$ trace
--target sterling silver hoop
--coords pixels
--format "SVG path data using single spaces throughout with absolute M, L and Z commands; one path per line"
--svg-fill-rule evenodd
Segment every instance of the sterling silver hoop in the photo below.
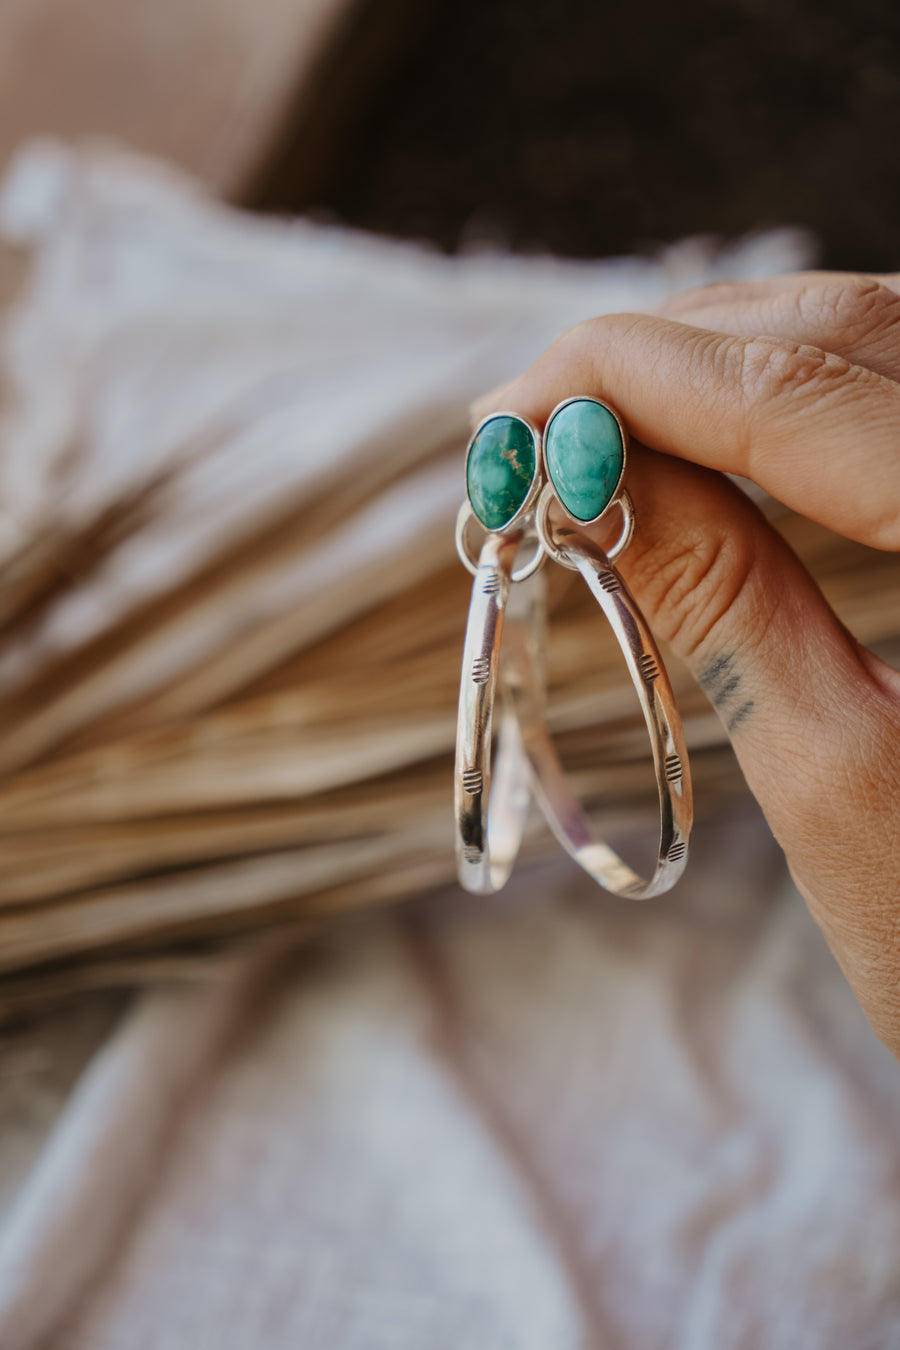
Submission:
M 612 563 L 629 545 L 634 529 L 634 508 L 623 484 L 628 436 L 617 414 L 597 399 L 567 399 L 552 412 L 544 434 L 540 464 L 522 476 L 521 502 L 500 529 L 488 533 L 477 560 L 469 549 L 468 528 L 474 512 L 468 499 L 457 516 L 456 539 L 459 556 L 474 578 L 466 635 L 457 724 L 455 803 L 458 873 L 461 884 L 470 891 L 487 894 L 505 884 L 520 847 L 532 790 L 557 840 L 600 886 L 635 900 L 661 895 L 675 883 L 686 865 L 693 811 L 690 772 L 682 725 L 658 648 L 641 612 Z M 541 650 L 545 623 L 545 589 L 539 571 L 548 555 L 565 568 L 580 572 L 601 607 L 622 650 L 649 733 L 660 807 L 660 831 L 656 862 L 649 880 L 641 877 L 604 842 L 597 839 L 566 778 L 547 727 Z M 576 463 L 583 477 L 565 480 L 559 464 L 548 465 L 547 434 L 556 415 L 566 409 L 569 424 L 585 410 L 572 405 L 590 405 L 586 412 L 606 434 L 609 465 L 592 513 L 592 440 L 576 444 Z M 616 505 L 623 515 L 622 529 L 607 553 L 584 531 Z M 501 684 L 505 693 L 495 773 L 491 773 L 491 741 L 494 698 Z M 516 552 L 529 525 L 538 537 L 535 551 L 525 564 L 515 569 Z M 477 427 L 468 450 L 486 425 L 498 418 L 514 419 L 535 434 L 531 424 L 513 414 L 494 414 Z M 555 498 L 571 522 L 554 526 L 548 512 Z M 573 517 L 561 495 L 561 489 L 586 510 Z
M 495 892 L 505 884 L 519 851 L 531 799 L 530 774 L 516 714 L 509 700 L 504 700 L 497 743 L 496 768 L 492 771 L 492 729 L 494 702 L 498 687 L 501 639 L 505 637 L 504 656 L 515 655 L 518 669 L 525 671 L 534 704 L 541 700 L 535 672 L 544 604 L 543 578 L 532 571 L 531 580 L 512 588 L 512 571 L 520 535 L 488 534 L 475 573 L 467 625 L 458 710 L 454 802 L 458 880 L 466 890 L 481 894 Z
M 581 573 L 605 615 L 622 650 L 649 733 L 660 811 L 660 830 L 656 863 L 648 881 L 636 873 L 605 842 L 595 839 L 590 823 L 567 781 L 547 727 L 542 698 L 534 688 L 527 665 L 520 671 L 510 669 L 508 684 L 532 778 L 532 788 L 551 829 L 567 852 L 605 889 L 634 900 L 662 895 L 678 880 L 686 864 L 693 814 L 689 760 L 677 704 L 656 644 L 638 606 L 606 554 L 584 536 L 554 538 L 539 525 L 540 538 L 552 556 L 565 554 L 565 565 Z M 511 662 L 518 654 L 510 650 Z

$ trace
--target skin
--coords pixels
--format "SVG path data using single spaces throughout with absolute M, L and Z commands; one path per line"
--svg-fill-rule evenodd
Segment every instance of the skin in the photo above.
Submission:
M 541 429 L 558 401 L 581 393 L 602 398 L 620 412 L 633 437 L 627 478 L 639 528 L 618 566 L 652 626 L 688 664 L 723 718 L 747 780 L 787 858 L 791 872 L 876 1033 L 900 1059 L 900 675 L 855 641 L 834 615 L 808 572 L 758 510 L 722 472 L 744 475 L 791 508 L 851 538 L 883 550 L 900 551 L 900 278 L 808 273 L 760 282 L 709 287 L 674 298 L 653 315 L 616 314 L 587 321 L 560 337 L 523 376 L 477 403 L 477 418 L 502 407 L 531 418 Z

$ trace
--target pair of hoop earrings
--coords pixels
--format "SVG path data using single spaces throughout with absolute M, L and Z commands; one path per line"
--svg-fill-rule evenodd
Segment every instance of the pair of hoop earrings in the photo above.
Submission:
M 474 578 L 463 656 L 456 743 L 455 802 L 457 864 L 460 883 L 474 893 L 492 893 L 505 885 L 521 845 L 532 793 L 561 845 L 604 889 L 636 900 L 667 892 L 685 869 L 692 818 L 692 795 L 688 757 L 674 696 L 654 638 L 613 564 L 632 539 L 635 512 L 625 487 L 628 435 L 620 418 L 607 404 L 590 397 L 574 397 L 561 402 L 550 415 L 542 437 L 531 421 L 511 412 L 492 413 L 479 424 L 469 442 L 466 461 L 467 497 L 457 517 L 456 544 L 461 559 Z M 621 647 L 649 733 L 660 807 L 659 847 L 653 875 L 646 881 L 595 834 L 563 771 L 546 723 L 542 652 L 545 622 L 545 592 L 541 570 L 547 558 L 580 572 L 603 611 Z M 607 518 L 617 507 L 623 519 L 618 539 L 605 553 L 584 529 Z M 499 687 L 505 695 L 492 773 L 493 708 Z M 469 534 L 474 519 L 487 533 L 477 558 L 471 550 Z M 515 567 L 521 543 L 532 535 L 535 547 L 525 562 Z M 555 499 L 567 521 L 554 527 L 548 514 Z

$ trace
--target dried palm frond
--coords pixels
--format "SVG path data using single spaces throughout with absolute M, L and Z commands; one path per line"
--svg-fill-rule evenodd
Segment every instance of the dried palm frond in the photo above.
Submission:
M 30 234 L 35 256 L 32 286 L 8 324 L 3 356 L 6 398 L 0 455 L 0 1011 L 27 1007 L 38 989 L 53 991 L 177 970 L 197 952 L 358 906 L 393 901 L 452 878 L 451 753 L 468 581 L 451 542 L 470 398 L 528 363 L 560 329 L 595 311 L 652 305 L 674 286 L 796 265 L 798 244 L 789 235 L 765 239 L 719 260 L 704 246 L 656 261 L 584 265 L 483 258 L 452 260 L 312 226 L 268 224 L 208 205 L 171 174 L 128 159 L 41 155 L 23 163 L 6 188 L 6 226 Z M 585 589 L 560 572 L 552 581 L 551 720 L 578 786 L 616 829 L 652 817 L 653 787 L 642 724 L 620 657 Z M 778 521 L 850 626 L 869 643 L 897 635 L 900 585 L 888 560 L 785 514 Z M 693 759 L 699 809 L 743 788 L 717 717 L 673 658 L 672 666 Z M 526 852 L 535 855 L 549 844 L 536 822 Z

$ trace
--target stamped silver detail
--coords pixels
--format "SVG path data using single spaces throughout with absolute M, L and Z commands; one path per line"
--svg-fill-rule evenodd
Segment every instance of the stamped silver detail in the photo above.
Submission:
M 654 656 L 650 653 L 644 653 L 638 660 L 638 665 L 642 678 L 649 684 L 658 679 L 660 672 L 659 666 Z
M 598 583 L 603 590 L 608 594 L 614 594 L 622 590 L 622 584 L 618 576 L 612 572 L 605 574 L 598 574 Z
M 471 678 L 475 684 L 486 684 L 490 678 L 491 668 L 490 656 L 480 656 L 473 662 L 471 670 Z
M 665 777 L 669 782 L 674 784 L 680 782 L 683 776 L 683 770 L 680 757 L 675 753 L 666 757 L 664 764 Z

